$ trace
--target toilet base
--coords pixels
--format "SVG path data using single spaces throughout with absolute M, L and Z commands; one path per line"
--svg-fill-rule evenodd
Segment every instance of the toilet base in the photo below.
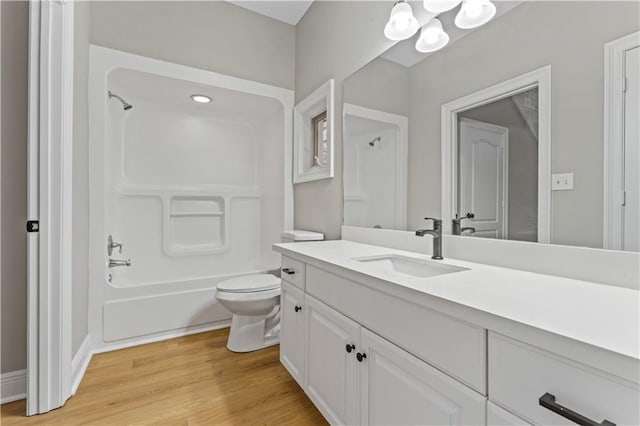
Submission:
M 239 315 L 233 315 L 228 341 L 226 347 L 233 352 L 249 352 L 254 351 L 279 344 L 279 333 L 280 329 L 279 318 L 279 307 L 277 307 L 274 313 L 267 316 L 261 315 L 257 316 Z

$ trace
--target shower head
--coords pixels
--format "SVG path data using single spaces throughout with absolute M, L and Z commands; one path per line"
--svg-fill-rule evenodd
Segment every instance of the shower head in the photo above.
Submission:
M 133 107 L 132 105 L 125 101 L 119 96 L 115 94 L 110 91 L 108 91 L 108 95 L 109 99 L 114 98 L 118 99 L 121 103 L 125 111 L 132 109 Z
M 373 147 L 373 145 L 374 147 L 376 142 L 380 142 L 381 141 L 381 137 L 379 136 L 375 138 L 369 142 L 368 141 L 369 146 Z

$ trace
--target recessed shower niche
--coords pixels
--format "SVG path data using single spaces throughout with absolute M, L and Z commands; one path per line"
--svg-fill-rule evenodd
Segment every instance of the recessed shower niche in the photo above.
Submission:
M 228 246 L 227 232 L 228 224 L 228 217 L 225 208 L 228 204 L 224 197 L 216 196 L 177 196 L 169 198 L 165 204 L 165 212 L 163 233 L 164 237 L 163 245 L 165 253 L 169 255 L 180 255 L 218 253 L 226 250 Z

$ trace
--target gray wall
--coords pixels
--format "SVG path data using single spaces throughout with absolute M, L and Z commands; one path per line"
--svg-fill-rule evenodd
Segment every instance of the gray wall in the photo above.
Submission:
M 380 57 L 370 62 L 345 80 L 343 86 L 343 97 L 344 103 L 349 103 L 390 113 L 405 116 L 409 116 L 409 96 L 410 92 L 409 77 L 409 68 Z
M 72 320 L 73 324 L 72 337 L 72 353 L 76 353 L 88 333 L 88 286 L 89 280 L 88 261 L 89 227 L 88 213 L 89 205 L 88 174 L 88 143 L 89 139 L 88 118 L 88 92 L 90 11 L 88 2 L 74 2 L 74 86 L 73 169 L 74 178 L 73 183 L 73 240 L 72 244 L 73 258 Z
M 374 1 L 315 1 L 297 25 L 296 30 L 295 64 L 296 76 L 295 84 L 296 102 L 300 101 L 329 79 L 334 78 L 336 82 L 335 115 L 335 178 L 297 184 L 294 189 L 295 213 L 295 227 L 323 232 L 328 239 L 340 238 L 343 213 L 342 160 L 342 83 L 348 76 L 385 51 L 393 43 L 384 37 L 382 29 L 388 19 L 391 3 Z
M 191 66 L 290 89 L 294 89 L 294 58 L 295 32 L 294 27 L 222 1 L 130 1 L 91 1 L 91 43 L 124 51 Z
M 1 1 L 0 5 L 1 11 L 0 39 L 1 67 L 1 144 L 0 148 L 1 174 L 1 247 L 0 269 L 2 286 L 1 291 L 1 372 L 9 372 L 26 368 L 26 304 L 27 300 L 26 281 L 26 235 L 25 230 L 27 194 L 27 118 L 28 24 L 28 2 Z
M 509 129 L 508 164 L 508 238 L 513 240 L 528 241 L 537 241 L 537 200 L 538 196 L 537 165 L 538 148 L 537 139 L 518 110 L 511 96 L 510 97 L 463 112 L 459 116 L 489 123 L 505 127 Z
M 442 104 L 548 64 L 552 64 L 552 173 L 574 172 L 575 191 L 554 192 L 552 198 L 552 242 L 580 246 L 602 247 L 603 177 L 603 124 L 604 44 L 639 29 L 639 2 L 582 2 L 578 4 L 574 2 L 527 2 L 421 62 L 411 69 L 411 103 L 409 161 L 409 229 L 423 225 L 422 216 L 440 216 L 440 108 Z M 566 37 L 577 33 L 580 37 Z

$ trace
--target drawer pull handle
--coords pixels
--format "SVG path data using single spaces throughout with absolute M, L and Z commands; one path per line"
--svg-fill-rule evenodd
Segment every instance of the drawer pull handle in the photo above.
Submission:
M 539 398 L 539 405 L 552 411 L 568 419 L 581 426 L 616 426 L 615 423 L 605 420 L 600 423 L 598 423 L 588 418 L 557 403 L 555 396 L 549 393 L 546 393 Z
M 367 358 L 367 357 L 366 353 L 357 353 L 356 355 L 357 359 L 359 362 L 363 362 L 363 360 Z
M 301 306 L 297 305 L 296 305 L 294 309 L 295 309 L 295 312 L 299 312 L 302 308 Z
M 295 274 L 295 271 L 293 269 L 287 268 L 283 268 L 282 271 L 283 272 L 289 275 L 291 275 Z
M 349 354 L 350 353 L 355 349 L 355 345 L 353 344 L 347 344 L 346 346 L 346 350 Z

